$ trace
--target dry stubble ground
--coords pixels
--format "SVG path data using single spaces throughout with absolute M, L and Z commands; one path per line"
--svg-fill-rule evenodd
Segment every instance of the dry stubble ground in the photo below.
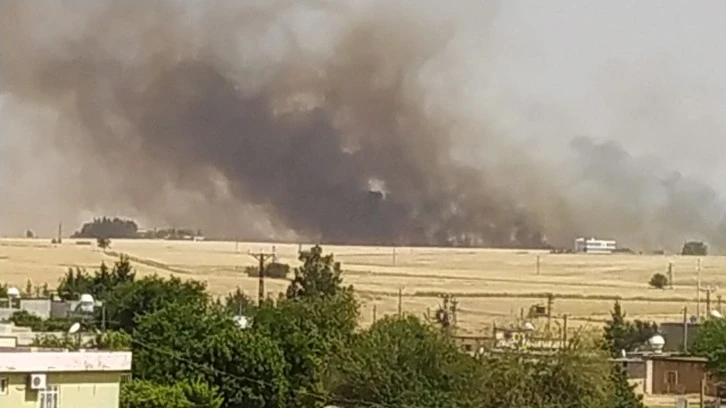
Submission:
M 372 320 L 374 304 L 379 316 L 397 312 L 397 292 L 401 287 L 403 312 L 422 314 L 440 304 L 435 294 L 447 292 L 458 295 L 460 301 L 458 319 L 463 333 L 478 334 L 489 329 L 492 323 L 505 324 L 514 320 L 522 309 L 536 303 L 544 303 L 547 292 L 555 293 L 554 314 L 568 314 L 572 325 L 599 325 L 607 318 L 615 298 L 619 298 L 630 316 L 658 321 L 679 320 L 684 306 L 696 313 L 697 259 L 693 257 L 636 255 L 558 255 L 543 252 L 478 249 L 424 248 L 396 248 L 378 247 L 324 246 L 325 252 L 332 252 L 343 265 L 346 283 L 354 285 L 362 300 L 362 320 L 365 325 Z M 243 275 L 244 266 L 256 264 L 247 251 L 271 251 L 273 244 L 221 242 L 196 242 L 113 240 L 111 250 L 107 255 L 93 246 L 77 245 L 75 240 L 65 240 L 62 245 L 52 245 L 46 240 L 1 239 L 0 244 L 0 281 L 23 287 L 28 279 L 35 284 L 49 283 L 53 288 L 66 268 L 77 266 L 92 270 L 103 261 L 113 262 L 115 252 L 129 254 L 140 274 L 174 275 L 206 281 L 212 294 L 223 295 L 238 286 L 251 295 L 257 294 L 257 280 Z M 702 285 L 726 286 L 726 257 L 702 257 Z M 673 263 L 676 286 L 673 290 L 649 289 L 647 281 L 655 272 L 665 273 L 669 262 Z M 297 263 L 297 245 L 277 244 L 274 249 L 282 262 Z M 269 292 L 283 292 L 288 282 L 268 279 L 267 288 Z M 712 308 L 716 307 L 718 290 L 712 297 Z M 536 270 L 536 256 L 540 256 L 540 274 Z

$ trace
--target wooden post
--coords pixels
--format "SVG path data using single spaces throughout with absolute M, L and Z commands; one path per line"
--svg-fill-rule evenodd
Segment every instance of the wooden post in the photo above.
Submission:
M 547 332 L 549 333 L 551 325 L 551 323 L 552 309 L 554 300 L 554 296 L 552 293 L 548 293 L 547 298 Z
M 372 313 L 373 320 L 373 322 L 374 324 L 377 320 L 377 307 L 374 303 Z

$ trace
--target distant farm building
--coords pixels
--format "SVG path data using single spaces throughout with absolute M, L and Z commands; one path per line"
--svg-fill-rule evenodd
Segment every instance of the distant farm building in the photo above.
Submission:
M 587 239 L 585 238 L 579 238 L 575 240 L 574 248 L 574 252 L 579 253 L 604 254 L 612 254 L 616 249 L 616 242 L 613 240 L 603 240 L 592 238 Z

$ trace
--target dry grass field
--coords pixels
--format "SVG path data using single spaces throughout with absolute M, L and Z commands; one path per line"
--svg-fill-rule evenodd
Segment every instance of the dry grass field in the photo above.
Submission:
M 422 314 L 440 304 L 436 293 L 452 293 L 459 297 L 459 323 L 463 333 L 476 334 L 488 329 L 492 323 L 503 324 L 515 320 L 521 309 L 536 303 L 544 303 L 547 292 L 555 294 L 553 313 L 557 315 L 568 314 L 572 325 L 599 325 L 607 316 L 615 298 L 620 298 L 629 316 L 659 321 L 680 319 L 683 307 L 696 314 L 697 258 L 676 256 L 626 255 L 562 255 L 543 252 L 478 249 L 424 248 L 396 248 L 384 247 L 324 246 L 325 253 L 332 252 L 343 265 L 345 281 L 355 287 L 361 298 L 363 324 L 371 323 L 374 305 L 378 316 L 396 313 L 399 287 L 402 292 L 403 312 Z M 77 266 L 92 270 L 103 261 L 114 262 L 113 252 L 129 254 L 139 274 L 169 274 L 206 281 L 212 294 L 223 295 L 238 286 L 254 297 L 258 281 L 243 274 L 244 267 L 256 263 L 247 251 L 272 251 L 273 244 L 252 243 L 113 240 L 110 254 L 105 254 L 94 246 L 79 245 L 73 240 L 65 240 L 62 245 L 52 245 L 46 240 L 1 239 L 0 244 L 0 281 L 23 287 L 28 279 L 35 284 L 49 283 L 53 287 L 67 268 Z M 709 256 L 701 259 L 701 285 L 726 286 L 726 257 Z M 664 290 L 650 289 L 647 282 L 655 272 L 665 273 L 669 263 L 673 264 L 676 288 Z M 281 261 L 297 265 L 297 245 L 276 244 L 275 251 Z M 267 290 L 274 293 L 284 291 L 287 281 L 267 280 Z M 718 291 L 712 295 L 712 308 L 716 308 Z M 539 275 L 536 267 L 538 255 L 541 261 Z

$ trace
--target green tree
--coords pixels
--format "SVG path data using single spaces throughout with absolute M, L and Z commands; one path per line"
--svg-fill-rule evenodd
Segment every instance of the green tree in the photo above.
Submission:
M 324 403 L 327 392 L 325 385 L 325 377 L 331 362 L 338 356 L 347 351 L 350 342 L 352 341 L 358 318 L 358 304 L 352 293 L 344 292 L 335 296 L 298 298 L 281 300 L 277 305 L 267 303 L 258 310 L 253 319 L 253 330 L 275 340 L 283 351 L 286 363 L 285 374 L 290 383 L 290 392 L 288 398 L 288 405 L 296 407 L 317 407 Z
M 166 385 L 161 385 L 141 380 L 135 380 L 122 386 L 120 397 L 120 408 L 221 408 L 223 401 L 216 389 L 201 381 L 187 381 Z
M 109 328 L 113 330 L 122 330 L 128 333 L 132 332 L 135 326 L 135 318 L 174 305 L 206 305 L 209 301 L 205 284 L 201 282 L 192 280 L 184 281 L 176 277 L 166 279 L 153 275 L 118 285 L 113 291 L 109 292 L 105 301 L 106 316 Z
M 121 331 L 106 331 L 106 332 L 98 334 L 94 340 L 92 347 L 104 350 L 130 350 L 132 347 L 132 339 L 130 335 Z
M 110 238 L 106 237 L 98 237 L 97 240 L 97 247 L 105 251 L 106 250 L 111 247 L 111 242 Z
M 660 273 L 655 273 L 651 278 L 649 282 L 649 285 L 654 288 L 659 289 L 663 289 L 668 286 L 668 278 L 664 275 Z
M 182 303 L 169 305 L 154 312 L 139 316 L 133 339 L 134 364 L 133 371 L 135 378 L 152 381 L 161 384 L 170 384 L 202 376 L 208 384 L 217 387 L 224 400 L 223 407 L 240 407 L 261 408 L 284 407 L 287 393 L 287 381 L 284 374 L 285 362 L 282 352 L 274 340 L 250 330 L 242 330 L 232 320 L 230 314 L 220 308 L 207 305 Z
M 480 362 L 460 351 L 451 338 L 432 326 L 423 323 L 413 316 L 387 317 L 377 322 L 368 330 L 359 335 L 352 346 L 351 352 L 342 356 L 335 366 L 335 371 L 330 378 L 334 404 L 347 407 L 358 406 L 463 407 L 481 407 L 481 385 L 485 380 L 485 372 Z M 349 402 L 359 401 L 360 405 Z
M 611 312 L 611 318 L 606 324 L 603 335 L 604 345 L 605 349 L 614 357 L 619 357 L 622 350 L 629 351 L 633 351 L 637 348 L 643 345 L 653 336 L 658 333 L 658 328 L 655 323 L 640 321 L 641 320 L 630 321 L 626 320 L 626 314 L 622 309 L 620 304 L 617 300 Z
M 57 291 L 60 297 L 65 300 L 78 300 L 83 293 L 91 294 L 97 300 L 102 300 L 119 285 L 135 281 L 135 273 L 127 256 L 121 255 L 110 270 L 106 264 L 102 262 L 99 269 L 92 275 L 79 268 L 74 269 L 69 268 L 67 272 L 61 279 Z
M 228 294 L 225 299 L 224 305 L 227 310 L 234 314 L 248 314 L 254 307 L 254 303 L 251 298 L 244 293 L 238 286 L 236 291 Z
M 637 395 L 635 392 L 636 384 L 631 385 L 628 381 L 627 372 L 618 365 L 613 365 L 611 377 L 614 387 L 613 408 L 645 408 L 642 395 Z
M 698 241 L 690 241 L 685 243 L 682 249 L 682 255 L 687 256 L 706 256 L 708 252 L 708 247 L 704 242 Z
M 709 319 L 700 327 L 692 349 L 690 350 L 695 354 L 701 356 L 706 357 L 708 361 L 707 364 L 709 371 L 722 380 L 726 380 L 726 319 Z
M 294 270 L 294 277 L 287 290 L 287 298 L 330 296 L 334 296 L 343 291 L 349 291 L 353 288 L 344 288 L 342 285 L 342 271 L 340 263 L 335 262 L 332 254 L 324 256 L 321 247 L 317 245 L 307 251 L 301 251 L 299 255 L 299 259 L 303 264 Z

